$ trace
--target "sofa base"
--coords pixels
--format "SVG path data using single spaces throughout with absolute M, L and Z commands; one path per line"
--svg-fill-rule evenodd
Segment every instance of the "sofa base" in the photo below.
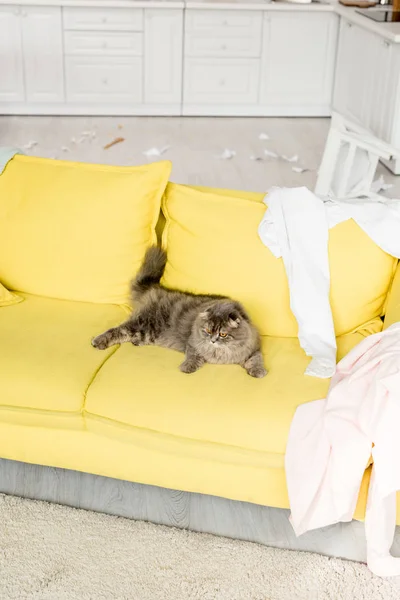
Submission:
M 295 550 L 315 552 L 326 555 L 365 562 L 365 540 L 363 523 L 356 521 L 331 526 L 296 538 L 288 519 L 289 511 L 221 498 L 214 496 L 178 491 L 130 482 L 59 468 L 53 468 L 0 459 L 0 492 L 7 494 L 66 505 L 78 508 L 202 532 L 259 543 L 269 546 Z M 397 528 L 393 549 L 395 554 L 400 555 L 400 527 Z

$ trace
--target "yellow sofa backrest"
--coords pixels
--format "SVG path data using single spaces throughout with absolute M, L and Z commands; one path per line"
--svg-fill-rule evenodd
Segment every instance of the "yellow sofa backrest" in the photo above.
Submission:
M 263 335 L 293 337 L 297 335 L 297 324 L 290 309 L 288 284 L 282 259 L 276 259 L 258 238 L 258 226 L 267 207 L 262 203 L 264 194 L 223 190 L 168 184 L 162 203 L 166 223 L 162 233 L 163 244 L 169 255 L 163 282 L 168 287 L 181 289 L 197 293 L 213 293 L 231 296 L 244 304 Z M 349 332 L 372 319 L 383 314 L 385 302 L 397 261 L 379 248 L 358 226 L 354 221 L 348 220 L 330 230 L 329 255 L 331 278 L 331 292 L 330 297 L 336 334 L 340 335 Z
M 147 247 L 156 242 L 155 228 L 160 211 L 160 202 L 170 174 L 171 163 L 165 161 L 137 167 L 121 167 L 70 162 L 17 155 L 8 164 L 0 177 L 0 280 L 8 289 L 61 299 L 93 302 L 122 304 L 129 300 L 129 283 L 140 265 Z

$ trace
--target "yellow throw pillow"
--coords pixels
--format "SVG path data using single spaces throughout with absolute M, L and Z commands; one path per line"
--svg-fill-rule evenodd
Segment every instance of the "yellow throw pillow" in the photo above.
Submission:
M 258 237 L 258 226 L 267 207 L 262 203 L 264 195 L 250 192 L 233 192 L 169 184 L 163 198 L 163 211 L 166 217 L 166 224 L 163 235 L 163 244 L 167 251 L 168 259 L 162 284 L 168 287 L 199 293 L 213 293 L 231 296 L 244 304 L 263 335 L 294 337 L 298 331 L 297 324 L 290 309 L 288 284 L 282 259 L 276 259 Z M 338 225 L 330 231 L 329 254 L 331 277 L 331 303 L 337 336 L 341 335 L 382 314 L 384 304 L 396 263 L 395 259 L 383 252 L 358 226 L 353 220 Z
M 14 294 L 8 290 L 0 283 L 0 307 L 7 306 L 19 303 L 23 300 L 23 298 L 15 294 Z
M 7 166 L 0 179 L 0 280 L 11 289 L 60 299 L 119 304 L 127 301 L 129 294 L 129 282 L 140 265 L 147 247 L 156 241 L 155 229 L 160 210 L 160 202 L 171 171 L 171 162 L 162 162 L 136 167 L 121 167 L 70 162 L 17 155 Z

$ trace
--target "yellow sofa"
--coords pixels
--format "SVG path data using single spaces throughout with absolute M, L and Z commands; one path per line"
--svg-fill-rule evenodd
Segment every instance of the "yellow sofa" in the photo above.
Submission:
M 291 419 L 298 404 L 326 396 L 329 381 L 303 376 L 308 361 L 297 340 L 295 323 L 289 307 L 287 283 L 282 265 L 259 241 L 256 227 L 265 209 L 262 194 L 167 185 L 170 165 L 143 167 L 140 173 L 103 167 L 101 183 L 92 194 L 91 182 L 99 175 L 88 166 L 16 156 L 0 177 L 0 282 L 5 286 L 0 293 L 0 458 L 76 470 L 125 480 L 283 508 L 289 508 L 284 469 L 284 453 Z M 137 347 L 127 344 L 101 352 L 91 348 L 90 338 L 126 318 L 129 278 L 140 262 L 136 259 L 155 240 L 156 221 L 169 257 L 164 283 L 186 289 L 234 294 L 245 303 L 263 333 L 262 346 L 269 375 L 261 380 L 251 379 L 240 367 L 209 365 L 188 377 L 177 370 L 182 357 L 176 352 L 155 347 Z M 331 299 L 336 327 L 339 359 L 365 337 L 400 319 L 400 272 L 396 261 L 377 248 L 354 222 L 348 222 L 332 229 L 329 250 L 332 280 Z M 59 178 L 65 186 L 72 173 L 76 181 L 67 191 L 78 196 L 72 207 L 65 199 L 57 206 Z M 88 250 L 84 231 L 85 222 L 103 238 L 95 253 Z M 363 519 L 369 472 L 367 468 L 354 518 Z M 30 204 L 31 187 L 40 183 L 40 191 Z M 48 172 L 58 171 L 47 190 Z M 137 207 L 131 211 L 129 200 L 134 196 Z M 120 217 L 115 223 L 109 202 Z M 54 219 L 61 221 L 54 235 Z M 107 201 L 98 201 L 106 189 Z M 164 213 L 160 218 L 161 194 Z M 97 235 L 89 243 L 97 245 Z

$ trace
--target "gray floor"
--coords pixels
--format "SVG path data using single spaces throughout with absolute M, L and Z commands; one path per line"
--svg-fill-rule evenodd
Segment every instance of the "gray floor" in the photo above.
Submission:
M 150 148 L 170 145 L 170 149 L 162 156 L 173 162 L 172 180 L 176 182 L 259 191 L 266 191 L 271 185 L 292 186 L 305 185 L 313 189 L 329 126 L 329 119 L 312 118 L 226 118 L 101 117 L 0 117 L 0 145 L 15 145 L 21 148 L 33 140 L 39 143 L 26 153 L 41 156 L 111 164 L 142 164 L 156 159 L 148 159 L 142 153 Z M 263 156 L 264 148 L 289 157 L 298 154 L 297 164 L 265 157 L 263 161 L 250 160 L 250 156 Z M 382 164 L 378 171 L 384 175 L 386 183 L 395 183 L 395 187 L 387 192 L 387 196 L 400 197 L 400 177 L 394 177 Z M 236 156 L 229 160 L 223 160 L 216 157 L 226 148 L 236 151 Z M 125 141 L 107 150 L 102 149 L 104 145 L 120 135 Z M 79 141 L 85 131 L 95 132 L 96 137 L 92 138 L 88 136 L 80 143 L 74 143 L 71 139 Z M 311 170 L 300 174 L 292 171 L 292 166 L 301 166 Z M 259 141 L 259 133 L 265 133 L 271 137 L 268 141 Z

